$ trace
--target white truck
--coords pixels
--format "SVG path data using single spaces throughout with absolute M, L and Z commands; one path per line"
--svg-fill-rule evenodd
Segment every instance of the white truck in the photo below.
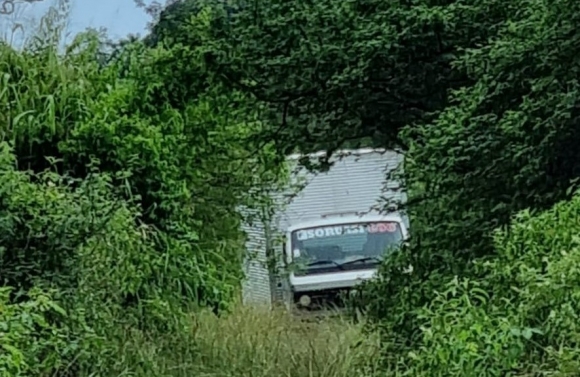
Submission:
M 362 281 L 373 278 L 380 262 L 390 248 L 400 245 L 408 236 L 408 222 L 406 217 L 396 211 L 382 211 L 388 202 L 405 202 L 404 192 L 398 181 L 388 177 L 403 161 L 400 153 L 377 149 L 340 150 L 332 160 L 333 164 L 327 172 L 315 174 L 303 168 L 293 172 L 288 192 L 274 194 L 277 206 L 269 217 L 246 225 L 248 258 L 246 262 L 246 279 L 243 286 L 243 302 L 251 305 L 264 304 L 270 306 L 283 303 L 287 308 L 309 310 L 318 309 L 329 304 L 336 305 L 343 292 L 350 290 Z M 301 155 L 288 156 L 288 162 L 296 168 Z M 303 181 L 301 189 L 295 194 L 292 188 Z M 322 153 L 307 155 L 312 159 L 317 159 Z

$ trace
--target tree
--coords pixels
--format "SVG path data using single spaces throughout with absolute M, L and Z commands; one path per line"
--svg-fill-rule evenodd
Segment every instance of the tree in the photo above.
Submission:
M 409 211 L 412 219 L 413 244 L 409 250 L 388 262 L 381 274 L 385 278 L 370 288 L 370 315 L 384 326 L 392 339 L 411 348 L 420 346 L 422 321 L 417 310 L 430 302 L 454 276 L 478 279 L 482 273 L 474 264 L 474 260 L 494 260 L 496 251 L 491 241 L 493 229 L 509 224 L 514 214 L 524 209 L 539 210 L 549 208 L 556 202 L 570 197 L 571 189 L 580 172 L 577 122 L 579 115 L 580 92 L 577 80 L 578 64 L 577 59 L 580 37 L 572 26 L 578 21 L 577 4 L 564 0 L 553 2 L 531 0 L 514 3 L 514 11 L 505 21 L 496 39 L 478 48 L 469 50 L 457 60 L 456 66 L 470 76 L 474 83 L 453 93 L 453 101 L 431 124 L 404 131 L 410 146 L 407 156 L 405 176 L 410 193 Z M 414 266 L 413 274 L 404 275 L 399 268 L 410 263 Z
M 263 137 L 277 141 L 278 149 L 283 153 L 295 150 L 334 149 L 346 143 L 353 145 L 361 141 L 377 146 L 404 146 L 398 132 L 404 126 L 428 121 L 447 104 L 447 93 L 450 88 L 457 88 L 470 82 L 466 75 L 453 69 L 451 63 L 460 50 L 483 42 L 495 32 L 497 23 L 511 6 L 504 3 L 488 3 L 488 8 L 479 7 L 474 1 L 441 2 L 422 1 L 411 4 L 370 0 L 360 1 L 284 1 L 256 2 L 231 2 L 213 5 L 215 15 L 212 30 L 214 48 L 206 57 L 206 64 L 226 80 L 227 84 L 251 94 L 269 107 L 272 112 L 270 119 L 273 127 Z M 167 8 L 153 29 L 152 39 L 162 34 L 187 45 L 187 37 L 179 31 L 179 20 L 187 20 L 186 12 L 194 12 L 199 1 L 185 0 Z
M 190 19 L 198 14 L 201 9 L 199 2 L 189 1 L 173 1 L 166 5 L 164 9 L 159 12 L 156 22 L 151 25 L 151 33 L 144 38 L 144 42 L 150 46 L 155 46 L 170 41 L 174 42 L 179 40 L 188 38 L 188 34 L 179 32 L 189 23 Z
M 259 206 L 263 191 L 276 184 L 279 176 L 279 161 L 269 146 L 256 142 L 253 135 L 262 128 L 257 113 L 243 94 L 225 89 L 203 69 L 203 48 L 162 47 L 147 49 L 140 41 L 128 45 L 106 64 L 100 59 L 102 42 L 95 34 L 79 36 L 61 57 L 53 45 L 19 52 L 3 47 L 2 61 L 9 71 L 3 79 L 8 90 L 1 92 L 0 99 L 8 111 L 0 115 L 2 133 L 13 148 L 17 169 L 32 171 L 32 181 L 49 169 L 74 187 L 82 183 L 96 172 L 111 177 L 110 189 L 121 203 L 136 206 L 134 220 L 153 232 L 147 238 L 147 247 L 165 257 L 165 271 L 151 267 L 125 292 L 124 305 L 132 306 L 168 291 L 182 295 L 183 299 L 173 301 L 180 305 L 210 305 L 221 308 L 236 298 L 241 283 L 244 235 L 239 226 L 243 219 L 238 210 L 240 206 Z M 7 270 L 1 273 L 10 285 L 27 287 L 38 278 L 45 278 L 52 283 L 62 264 L 73 264 L 74 254 L 92 235 L 74 233 L 75 241 L 47 245 L 42 237 L 33 243 L 23 229 L 34 211 L 52 213 L 53 207 L 43 207 L 43 200 L 37 205 L 15 206 L 13 215 L 21 214 L 16 223 L 6 228 L 2 244 L 9 250 L 2 257 Z M 51 227 L 65 227 L 59 207 L 55 207 L 59 221 L 52 225 L 51 216 L 39 221 L 34 233 L 51 233 Z M 200 14 L 189 30 L 203 41 L 208 19 L 207 14 Z M 30 274 L 16 276 L 8 271 L 21 269 L 29 263 L 34 266 Z M 51 264 L 41 262 L 47 258 L 60 262 Z M 50 250 L 41 258 L 44 249 Z

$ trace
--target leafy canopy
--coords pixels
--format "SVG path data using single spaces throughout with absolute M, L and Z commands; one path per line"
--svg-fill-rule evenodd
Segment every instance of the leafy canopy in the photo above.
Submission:
M 225 85 L 250 95 L 266 107 L 270 126 L 261 136 L 276 143 L 277 151 L 282 154 L 297 150 L 332 149 L 361 142 L 380 147 L 402 147 L 406 155 L 405 170 L 402 174 L 409 196 L 407 207 L 411 220 L 413 238 L 410 247 L 382 266 L 381 279 L 367 287 L 367 314 L 385 334 L 386 355 L 406 355 L 430 344 L 421 326 L 426 323 L 422 307 L 434 307 L 432 321 L 442 321 L 458 302 L 440 295 L 454 283 L 468 285 L 489 273 L 476 267 L 474 260 L 497 259 L 498 247 L 492 241 L 492 230 L 509 224 L 516 213 L 527 208 L 543 210 L 570 196 L 570 187 L 579 175 L 578 119 L 578 34 L 572 26 L 578 24 L 578 4 L 570 1 L 519 0 L 514 2 L 484 1 L 426 1 L 398 2 L 321 0 L 317 1 L 230 2 L 212 22 L 210 49 L 204 57 L 207 67 L 225 80 Z M 506 325 L 495 317 L 480 321 L 479 326 Z M 414 267 L 412 275 L 401 272 L 411 263 Z M 467 318 L 476 321 L 481 312 L 472 312 Z M 180 44 L 189 44 L 187 36 L 179 35 Z M 386 358 L 391 368 L 397 356 Z M 433 331 L 449 331 L 437 324 Z M 168 26 L 163 30 L 166 35 L 175 30 Z M 493 289 L 486 285 L 483 290 L 491 294 Z

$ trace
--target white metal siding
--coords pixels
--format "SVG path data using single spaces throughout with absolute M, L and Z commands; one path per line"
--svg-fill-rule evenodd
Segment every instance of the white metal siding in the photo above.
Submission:
M 335 163 L 328 172 L 316 174 L 308 173 L 305 168 L 300 170 L 299 175 L 307 179 L 306 187 L 297 195 L 280 215 L 279 220 L 279 227 L 283 229 L 301 222 L 320 219 L 321 215 L 342 212 L 356 212 L 371 211 L 376 212 L 384 206 L 384 198 L 399 200 L 402 199 L 398 183 L 393 181 L 386 182 L 386 175 L 398 167 L 402 160 L 401 155 L 391 151 L 383 153 L 371 150 L 358 154 L 345 155 L 342 159 L 334 158 Z
M 242 299 L 244 304 L 263 305 L 270 306 L 272 296 L 270 286 L 270 275 L 266 263 L 267 258 L 266 253 L 267 248 L 264 223 L 256 218 L 252 224 L 245 224 L 243 228 L 247 236 L 246 247 L 247 257 L 244 265 L 245 279 L 242 285 Z
M 397 182 L 386 178 L 403 160 L 401 154 L 391 151 L 368 150 L 345 151 L 346 155 L 334 157 L 331 161 L 335 162 L 327 173 L 310 173 L 304 168 L 298 169 L 293 178 L 294 183 L 306 179 L 306 186 L 297 194 L 288 199 L 292 189 L 277 198 L 287 203 L 279 212 L 274 225 L 279 232 L 284 232 L 287 227 L 298 223 L 320 219 L 322 215 L 343 212 L 381 212 L 386 200 L 404 201 L 404 197 Z M 249 233 L 248 250 L 258 250 L 257 261 L 247 263 L 247 280 L 244 286 L 244 302 L 249 303 L 271 303 L 272 297 L 271 293 L 272 285 L 266 266 L 265 239 L 263 231 L 254 227 Z M 274 300 L 281 300 L 283 292 L 279 289 L 274 289 Z M 297 166 L 297 156 L 289 157 L 289 163 Z M 280 276 L 275 278 L 280 282 Z M 278 246 L 277 251 L 282 251 Z

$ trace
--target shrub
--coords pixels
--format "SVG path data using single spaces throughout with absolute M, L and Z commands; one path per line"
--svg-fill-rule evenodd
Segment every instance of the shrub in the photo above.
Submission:
M 526 357 L 535 364 L 564 375 L 578 369 L 578 339 L 580 339 L 580 328 L 576 319 L 580 312 L 580 240 L 578 236 L 580 229 L 580 197 L 577 193 L 571 201 L 558 203 L 553 209 L 537 215 L 525 211 L 519 214 L 511 228 L 496 233 L 494 239 L 499 255 L 498 259 L 488 263 L 484 266 L 490 275 L 490 290 L 497 293 L 504 301 L 513 303 L 513 312 L 523 336 L 529 339 Z
M 50 294 L 35 287 L 27 292 L 28 299 L 17 304 L 13 304 L 10 300 L 12 289 L 8 287 L 1 287 L 0 292 L 0 376 L 12 376 L 41 375 L 54 370 L 68 367 L 66 360 L 68 356 L 78 351 L 76 343 L 70 341 L 67 329 L 53 324 L 48 319 L 53 315 L 62 316 L 66 315 L 65 311 L 54 301 Z
M 419 321 L 418 342 L 408 354 L 399 352 L 387 358 L 388 368 L 400 370 L 401 375 L 424 376 L 484 376 L 525 375 L 529 373 L 540 373 L 562 376 L 578 371 L 578 341 L 580 334 L 577 318 L 580 313 L 580 237 L 580 196 L 576 195 L 571 201 L 559 203 L 552 209 L 537 215 L 525 210 L 516 216 L 511 226 L 494 232 L 493 236 L 497 257 L 474 260 L 474 269 L 478 270 L 480 279 L 455 278 L 448 282 L 444 291 L 435 292 L 433 301 L 415 313 Z

